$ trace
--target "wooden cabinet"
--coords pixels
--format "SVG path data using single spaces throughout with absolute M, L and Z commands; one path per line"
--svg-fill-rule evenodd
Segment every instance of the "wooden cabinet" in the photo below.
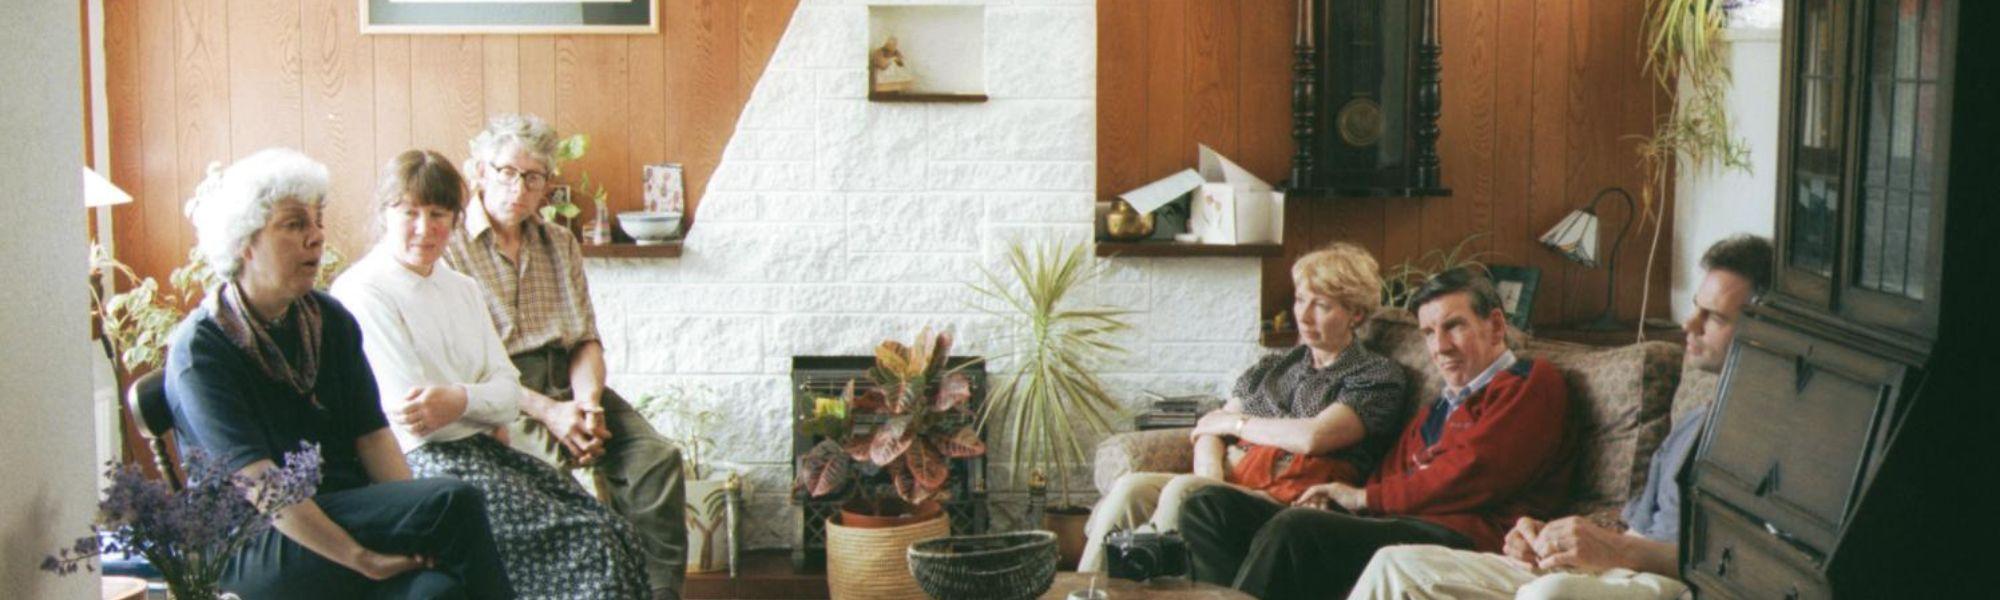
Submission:
M 1958 542 L 1971 539 L 1990 552 L 1991 538 L 1962 532 L 1985 517 L 1949 518 L 1956 501 L 1985 506 L 1964 493 L 1993 478 L 1975 439 L 1991 434 L 1995 421 L 1979 418 L 1978 365 L 1996 337 L 1974 332 L 1990 318 L 1967 288 L 1981 279 L 1973 221 L 1997 197 L 1984 170 L 1995 152 L 1999 78 L 1988 65 L 1998 38 L 1963 24 L 2000 22 L 2000 3 L 1957 0 L 1792 0 L 1786 6 L 1774 287 L 1750 307 L 1725 366 L 1714 410 L 1685 478 L 1681 574 L 1700 596 L 1767 598 L 1921 596 L 1967 583 Z M 1964 455 L 1964 465 L 1938 459 Z M 1960 218 L 1948 231 L 1946 213 Z
M 1912 368 L 1906 362 L 1858 350 L 1855 346 L 1767 320 L 1747 320 L 1742 324 L 1705 437 L 1698 448 L 1692 482 L 1699 497 L 1692 511 L 1698 524 L 1690 530 L 1691 561 L 1707 560 L 1712 568 L 1729 553 L 1704 555 L 1700 551 L 1756 543 L 1787 548 L 1787 552 L 1764 551 L 1755 558 L 1803 575 L 1791 579 L 1824 586 L 1819 573 L 1836 550 L 1856 502 L 1879 465 Z M 1724 522 L 1752 520 L 1756 527 L 1738 527 Z M 1737 582 L 1753 591 L 1783 590 Z M 1708 514 L 1722 508 L 1728 515 Z M 1689 566 L 1690 577 L 1700 570 Z

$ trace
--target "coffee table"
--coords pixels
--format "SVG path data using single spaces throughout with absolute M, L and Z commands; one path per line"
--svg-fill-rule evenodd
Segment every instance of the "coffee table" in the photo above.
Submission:
M 1230 588 L 1197 582 L 1182 578 L 1158 579 L 1142 583 L 1099 575 L 1097 579 L 1098 590 L 1109 590 L 1108 600 L 1152 599 L 1157 600 L 1255 600 L 1252 596 Z M 1065 600 L 1071 591 L 1086 589 L 1090 586 L 1091 575 L 1072 572 L 1059 572 L 1049 590 L 1041 596 L 1040 600 Z

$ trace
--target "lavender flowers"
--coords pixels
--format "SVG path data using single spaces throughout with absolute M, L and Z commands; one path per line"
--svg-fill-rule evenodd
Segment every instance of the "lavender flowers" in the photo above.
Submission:
M 226 472 L 226 466 L 195 449 L 187 453 L 188 487 L 173 492 L 165 482 L 147 479 L 136 465 L 111 466 L 106 474 L 112 481 L 99 505 L 99 513 L 91 535 L 77 539 L 73 545 L 45 558 L 40 568 L 62 575 L 95 568 L 90 560 L 106 552 L 142 555 L 161 572 L 175 598 L 216 598 L 222 567 L 243 545 L 270 526 L 274 514 L 291 505 L 311 498 L 319 482 L 322 459 L 318 446 L 306 442 L 299 451 L 285 454 L 283 466 L 268 469 L 253 478 Z

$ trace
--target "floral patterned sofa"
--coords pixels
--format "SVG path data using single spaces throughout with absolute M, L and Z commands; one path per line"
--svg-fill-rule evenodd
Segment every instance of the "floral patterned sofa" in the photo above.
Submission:
M 1585 428 L 1568 514 L 1615 513 L 1627 498 L 1643 489 L 1651 456 L 1670 428 L 1670 419 L 1713 399 L 1717 388 L 1715 375 L 1682 366 L 1682 346 L 1664 342 L 1648 342 L 1605 348 L 1531 338 L 1510 330 L 1509 345 L 1521 356 L 1548 359 L 1564 374 L 1574 399 L 1575 421 Z M 1189 472 L 1192 468 L 1192 448 L 1185 429 L 1122 433 L 1106 438 L 1096 449 L 1093 477 L 1099 493 L 1107 493 L 1120 476 L 1132 472 Z M 1361 333 L 1362 344 L 1400 363 L 1416 384 L 1407 400 L 1410 414 L 1442 388 L 1442 381 L 1431 365 L 1414 318 L 1407 311 L 1386 310 L 1371 319 Z

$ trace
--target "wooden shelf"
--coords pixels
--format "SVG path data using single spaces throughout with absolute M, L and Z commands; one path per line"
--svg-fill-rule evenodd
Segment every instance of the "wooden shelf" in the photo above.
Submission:
M 1283 190 L 1288 198 L 1321 199 L 1362 198 L 1415 198 L 1448 197 L 1452 195 L 1450 188 L 1421 188 L 1413 187 L 1391 188 L 1357 187 L 1316 187 L 1314 188 L 1288 188 Z
M 659 244 L 643 245 L 627 242 L 620 242 L 602 245 L 582 245 L 582 252 L 585 257 L 600 258 L 674 258 L 682 255 L 682 242 L 677 239 Z
M 1169 242 L 1114 242 L 1101 240 L 1096 242 L 1096 256 L 1103 257 L 1274 257 L 1282 254 L 1283 246 L 1276 244 L 1223 245 Z
M 989 101 L 989 97 L 985 94 L 929 93 L 928 92 L 900 93 L 869 92 L 868 100 L 875 102 L 936 103 L 977 103 Z

